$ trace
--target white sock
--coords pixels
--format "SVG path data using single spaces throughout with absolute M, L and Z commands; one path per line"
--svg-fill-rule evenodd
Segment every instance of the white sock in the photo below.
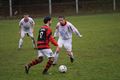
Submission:
M 59 53 L 55 52 L 54 55 L 54 60 L 53 64 L 56 64 L 59 56 Z
M 70 54 L 70 57 L 74 58 L 73 53 L 72 51 Z
M 33 47 L 35 48 L 34 40 L 32 40 Z
M 22 37 L 21 39 L 20 37 L 19 44 L 18 48 L 21 48 L 23 43 Z
M 32 39 L 32 43 L 34 48 L 36 47 L 35 41 L 33 37 Z

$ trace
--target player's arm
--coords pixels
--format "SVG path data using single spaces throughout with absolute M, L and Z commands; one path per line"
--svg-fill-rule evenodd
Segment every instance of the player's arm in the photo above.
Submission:
M 33 33 L 34 31 L 35 23 L 33 19 L 31 17 L 30 19 L 32 27 L 33 32 L 32 30 Z
M 58 43 L 57 42 L 52 35 L 52 30 L 50 29 L 48 29 L 48 32 L 49 36 L 48 34 L 49 40 L 54 46 L 58 46 Z
M 58 26 L 56 26 L 56 29 L 54 33 L 54 38 L 59 36 L 59 33 Z
M 50 39 L 51 43 L 55 46 L 58 46 L 58 43 L 57 42 L 51 34 Z
M 19 33 L 21 33 L 21 26 L 19 26 Z
M 30 22 L 33 28 L 35 25 L 35 24 L 34 20 L 30 17 L 29 16 Z
M 32 25 L 34 28 L 35 24 L 35 23 L 33 19 L 32 20 Z
M 21 33 L 21 31 L 22 19 L 19 23 L 19 33 Z
M 73 32 L 80 37 L 82 37 L 82 36 L 75 26 L 71 24 L 70 23 L 70 27 L 72 31 Z
M 56 48 L 58 52 L 60 49 L 57 42 L 51 34 L 50 40 L 53 45 L 57 47 L 58 48 Z

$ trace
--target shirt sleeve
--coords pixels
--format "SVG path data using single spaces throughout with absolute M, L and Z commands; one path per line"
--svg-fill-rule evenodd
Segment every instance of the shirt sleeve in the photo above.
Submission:
M 69 23 L 70 25 L 70 27 L 71 31 L 80 37 L 80 33 L 77 29 L 73 24 Z
M 23 19 L 21 19 L 19 23 L 19 26 L 23 25 L 22 24 Z
M 50 39 L 51 43 L 55 46 L 58 46 L 58 44 L 56 40 L 54 39 L 52 35 L 51 34 Z
M 52 31 L 53 30 L 49 29 L 50 34 L 49 32 L 50 36 L 50 38 L 49 39 L 51 43 L 55 46 L 58 46 L 58 43 L 57 42 L 52 35 Z
M 31 23 L 34 28 L 35 23 L 33 19 L 29 17 Z
M 54 33 L 54 37 L 58 37 L 59 36 L 59 32 L 58 28 L 59 26 L 57 24 L 56 29 Z

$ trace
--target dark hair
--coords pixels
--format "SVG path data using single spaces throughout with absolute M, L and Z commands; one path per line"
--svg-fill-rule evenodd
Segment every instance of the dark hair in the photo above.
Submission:
M 65 19 L 65 17 L 63 16 L 58 16 L 58 18 L 61 18 Z
M 50 16 L 46 16 L 45 18 L 44 16 L 44 22 L 45 24 L 52 19 L 51 18 Z
M 29 16 L 29 14 L 25 13 L 24 12 L 24 16 Z

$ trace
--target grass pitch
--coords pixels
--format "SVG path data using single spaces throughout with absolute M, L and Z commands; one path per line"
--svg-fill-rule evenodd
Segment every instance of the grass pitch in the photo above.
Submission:
M 73 35 L 73 50 L 75 58 L 75 62 L 74 63 L 70 63 L 70 61 L 63 47 L 62 52 L 61 50 L 59 58 L 58 62 L 58 65 L 50 68 L 49 73 L 50 71 L 51 75 L 42 75 L 42 71 L 47 61 L 46 57 L 42 63 L 35 66 L 30 69 L 30 72 L 27 76 L 24 71 L 24 65 L 32 60 L 37 57 L 37 51 L 33 50 L 32 43 L 29 37 L 25 37 L 22 50 L 18 50 L 18 44 L 19 38 L 18 29 L 18 24 L 19 20 L 1 20 L 0 23 L 0 80 L 120 80 L 120 13 L 116 13 L 114 14 L 103 14 L 97 15 L 79 16 L 75 16 L 67 17 L 68 20 L 75 25 L 83 36 L 83 38 L 79 38 L 75 35 Z M 35 19 L 36 24 L 35 29 L 35 38 L 37 39 L 38 30 L 41 25 L 43 24 L 41 18 L 37 18 L 39 19 Z M 58 66 L 62 64 L 66 65 L 68 69 L 67 73 L 63 74 L 62 74 L 58 72 Z M 54 18 L 53 17 L 53 22 L 52 26 L 53 32 L 55 29 L 54 25 L 55 26 L 57 22 L 56 20 L 58 19 Z M 53 52 L 56 48 L 52 46 Z

